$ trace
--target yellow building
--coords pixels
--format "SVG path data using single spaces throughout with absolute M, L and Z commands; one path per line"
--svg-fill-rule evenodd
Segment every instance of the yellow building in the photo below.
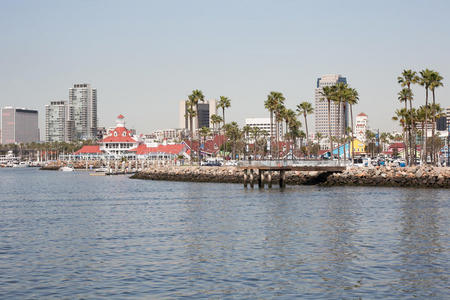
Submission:
M 361 141 L 355 138 L 352 143 L 352 150 L 356 153 L 364 153 L 365 151 L 365 144 Z

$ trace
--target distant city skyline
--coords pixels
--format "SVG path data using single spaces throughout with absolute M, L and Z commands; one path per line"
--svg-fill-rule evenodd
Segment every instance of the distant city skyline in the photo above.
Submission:
M 88 82 L 98 89 L 98 126 L 110 127 L 119 113 L 126 115 L 130 128 L 136 128 L 138 132 L 147 133 L 157 129 L 178 127 L 178 104 L 195 89 L 202 90 L 207 100 L 228 96 L 231 100 L 231 108 L 227 110 L 227 121 L 234 120 L 243 125 L 246 118 L 269 116 L 264 107 L 264 101 L 270 91 L 280 91 L 286 96 L 286 106 L 293 108 L 302 101 L 314 102 L 316 79 L 324 74 L 342 74 L 360 94 L 360 104 L 354 107 L 354 115 L 364 111 L 369 115 L 371 128 L 389 131 L 400 128 L 391 119 L 395 109 L 401 107 L 396 95 L 400 89 L 397 80 L 403 69 L 421 70 L 427 68 L 437 70 L 444 78 L 444 87 L 436 89 L 436 100 L 445 108 L 450 106 L 450 90 L 447 83 L 450 73 L 450 41 L 444 37 L 450 35 L 450 22 L 447 17 L 450 6 L 449 1 L 379 1 L 374 3 L 323 1 L 319 3 L 287 1 L 232 1 L 221 3 L 206 1 L 184 2 L 137 2 L 133 5 L 118 1 L 81 1 L 76 3 L 55 1 L 3 1 L 0 13 L 0 31 L 2 38 L 0 84 L 1 91 L 0 106 L 25 107 L 39 111 L 39 125 L 42 141 L 45 124 L 45 105 L 56 99 L 68 101 L 67 89 L 75 83 Z M 425 91 L 421 86 L 413 86 L 415 107 L 425 103 Z

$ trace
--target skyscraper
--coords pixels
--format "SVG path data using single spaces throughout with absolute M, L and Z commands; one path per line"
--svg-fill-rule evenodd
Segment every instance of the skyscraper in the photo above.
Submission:
M 75 139 L 79 140 L 96 139 L 97 123 L 97 90 L 89 84 L 84 83 L 82 84 L 74 84 L 74 87 L 69 89 L 69 104 L 73 109 L 74 133 Z
M 39 142 L 38 114 L 38 110 L 33 110 L 22 108 L 5 107 L 1 109 L 1 129 L 2 133 L 1 138 L 1 144 L 24 143 Z
M 50 104 L 45 106 L 46 119 L 45 126 L 46 124 L 45 133 L 45 142 L 69 142 L 73 141 L 74 137 L 74 130 L 73 111 L 73 107 L 69 105 L 66 101 L 52 101 Z
M 194 135 L 197 130 L 197 117 L 198 119 L 198 128 L 206 127 L 211 128 L 212 126 L 211 121 L 211 117 L 213 114 L 217 114 L 217 109 L 216 100 L 211 100 L 207 101 L 198 103 L 198 109 L 197 116 L 193 118 Z M 186 105 L 186 101 L 180 101 L 179 106 L 179 128 L 189 129 L 189 118 L 186 117 L 187 106 Z
M 328 137 L 329 133 L 328 110 L 328 102 L 321 94 L 323 87 L 336 85 L 338 82 L 347 83 L 346 78 L 340 75 L 330 74 L 317 79 L 317 85 L 315 91 L 315 130 L 323 135 Z M 331 101 L 330 110 L 331 136 L 340 137 L 348 126 L 348 107 L 341 103 L 340 113 L 338 115 L 339 105 Z

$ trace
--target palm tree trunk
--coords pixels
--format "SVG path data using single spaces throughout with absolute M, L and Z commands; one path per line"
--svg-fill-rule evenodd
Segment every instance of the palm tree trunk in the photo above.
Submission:
M 354 129 L 353 118 L 352 105 L 350 104 L 351 121 L 351 129 L 352 137 L 350 145 L 352 153 L 352 162 L 353 164 L 354 156 Z
M 338 136 L 338 140 L 337 138 L 338 144 L 337 150 L 338 156 L 338 160 L 340 164 L 341 157 L 340 156 L 340 150 L 341 136 L 340 119 L 341 103 L 339 100 L 338 105 L 338 113 L 337 117 L 338 121 L 337 120 Z
M 408 152 L 409 147 L 407 147 L 409 139 L 408 131 L 407 129 L 408 127 L 407 120 L 405 117 L 405 128 L 404 132 L 405 136 L 405 156 L 406 164 L 409 165 L 410 165 L 410 159 L 409 150 Z M 407 112 L 407 101 L 405 98 L 405 112 Z
M 328 120 L 329 134 L 330 150 L 330 158 L 332 158 L 333 146 L 332 138 L 331 133 L 331 121 L 330 112 L 331 114 L 330 105 L 330 101 L 332 101 L 328 99 Z
M 273 146 L 273 111 L 270 111 L 270 155 L 272 160 L 273 156 L 273 148 L 272 150 Z
M 426 86 L 426 96 L 425 115 L 425 119 L 424 138 L 424 146 L 423 150 L 424 156 L 423 154 L 422 160 L 426 160 L 424 161 L 426 164 L 427 160 L 427 136 L 428 118 L 428 89 Z
M 432 139 L 434 140 L 435 131 L 436 115 L 434 109 L 435 111 L 435 91 L 433 87 L 432 91 L 432 95 L 433 103 L 431 114 L 432 112 Z M 436 163 L 435 156 L 434 142 L 431 145 L 431 158 L 433 163 Z
M 306 134 L 307 150 L 308 159 L 310 156 L 310 151 L 309 134 L 307 121 L 307 117 L 305 112 L 304 114 L 305 124 Z

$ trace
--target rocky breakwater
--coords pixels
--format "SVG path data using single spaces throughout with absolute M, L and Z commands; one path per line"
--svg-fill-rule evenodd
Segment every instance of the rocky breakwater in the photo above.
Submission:
M 217 167 L 195 166 L 153 166 L 141 172 L 138 172 L 130 177 L 136 179 L 159 180 L 176 181 L 199 182 L 233 183 L 243 183 L 244 171 L 236 167 Z M 286 183 L 289 185 L 301 185 L 316 184 L 324 182 L 329 174 L 321 172 L 295 172 L 286 172 Z M 279 179 L 279 172 L 272 172 L 272 183 L 276 185 Z M 257 183 L 257 175 L 255 172 L 254 179 L 255 186 Z M 267 176 L 265 176 L 265 183 L 267 183 Z
M 366 168 L 362 168 L 354 167 L 346 169 L 344 172 L 331 174 L 323 184 L 328 186 L 345 185 L 370 186 L 383 186 L 406 187 L 448 188 L 450 188 L 450 168 L 425 166 L 409 167 L 404 168 L 386 167 L 380 166 L 382 167 Z
M 235 167 L 214 167 L 192 166 L 153 166 L 135 174 L 130 178 L 137 179 L 157 180 L 176 181 L 199 182 L 237 183 L 241 183 L 243 176 L 243 171 L 242 171 Z

